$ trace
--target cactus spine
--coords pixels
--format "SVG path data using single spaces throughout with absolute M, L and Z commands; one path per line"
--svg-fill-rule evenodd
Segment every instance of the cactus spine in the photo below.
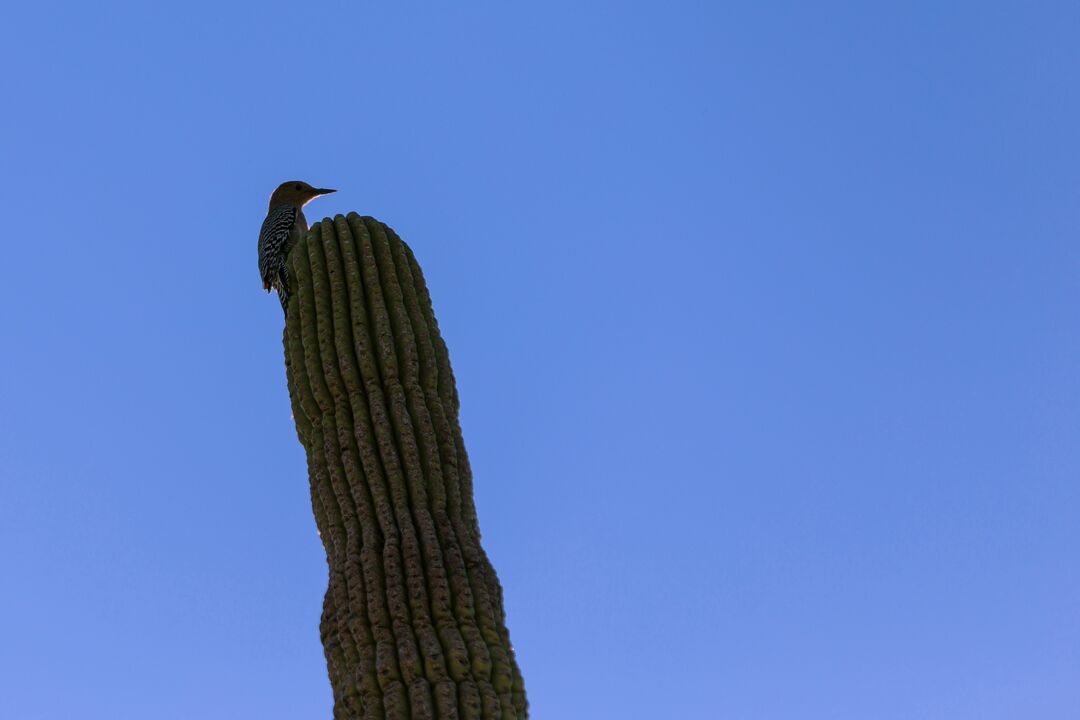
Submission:
M 314 515 L 327 556 L 330 577 L 319 628 L 334 691 L 334 719 L 504 719 L 528 717 L 524 688 L 506 630 L 501 587 L 481 546 L 469 466 L 458 421 L 458 397 L 446 347 L 440 335 L 421 270 L 409 247 L 385 224 L 353 213 L 316 223 L 287 259 L 295 289 L 287 311 L 284 339 L 288 383 L 298 435 L 306 451 Z

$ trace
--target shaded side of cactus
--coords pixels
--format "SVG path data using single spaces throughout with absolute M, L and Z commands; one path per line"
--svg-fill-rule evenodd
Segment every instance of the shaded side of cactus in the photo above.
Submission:
M 318 222 L 291 253 L 288 262 L 295 288 L 287 312 L 284 339 L 288 383 L 298 435 L 307 455 L 313 510 L 328 561 L 330 577 L 319 628 L 334 692 L 334 718 L 463 719 L 527 718 L 526 694 L 507 633 L 501 588 L 481 545 L 470 472 L 458 419 L 458 397 L 446 347 L 440 335 L 421 270 L 409 247 L 389 228 L 373 218 L 352 214 Z

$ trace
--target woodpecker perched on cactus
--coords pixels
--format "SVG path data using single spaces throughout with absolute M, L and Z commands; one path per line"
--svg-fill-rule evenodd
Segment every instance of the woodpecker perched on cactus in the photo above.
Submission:
M 279 186 L 270 197 L 268 213 L 262 225 L 258 241 L 259 269 L 265 291 L 269 293 L 272 287 L 277 291 L 283 310 L 287 311 L 290 289 L 286 260 L 290 251 L 309 226 L 301 208 L 316 197 L 335 192 L 333 189 L 315 188 L 303 181 L 287 181 Z

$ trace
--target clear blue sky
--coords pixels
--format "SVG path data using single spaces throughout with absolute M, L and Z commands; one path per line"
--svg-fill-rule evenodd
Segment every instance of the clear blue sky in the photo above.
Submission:
M 30 2 L 5 9 L 0 157 L 5 232 L 0 332 L 0 717 L 22 720 L 328 719 L 331 700 L 317 628 L 326 571 L 286 392 L 277 301 L 260 293 L 255 242 L 270 189 L 287 178 L 341 189 L 311 206 L 309 217 L 358 210 L 395 226 L 423 263 L 457 375 L 484 541 L 504 584 L 511 631 L 536 718 L 935 719 L 1074 718 L 1080 716 L 1080 321 L 1080 6 L 1063 2 L 829 2 L 257 3 Z

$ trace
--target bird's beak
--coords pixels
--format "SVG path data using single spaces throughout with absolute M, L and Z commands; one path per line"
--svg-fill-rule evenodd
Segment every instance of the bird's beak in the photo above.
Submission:
M 316 196 L 319 196 L 327 194 L 335 193 L 337 189 L 329 189 L 323 188 L 316 190 Z

